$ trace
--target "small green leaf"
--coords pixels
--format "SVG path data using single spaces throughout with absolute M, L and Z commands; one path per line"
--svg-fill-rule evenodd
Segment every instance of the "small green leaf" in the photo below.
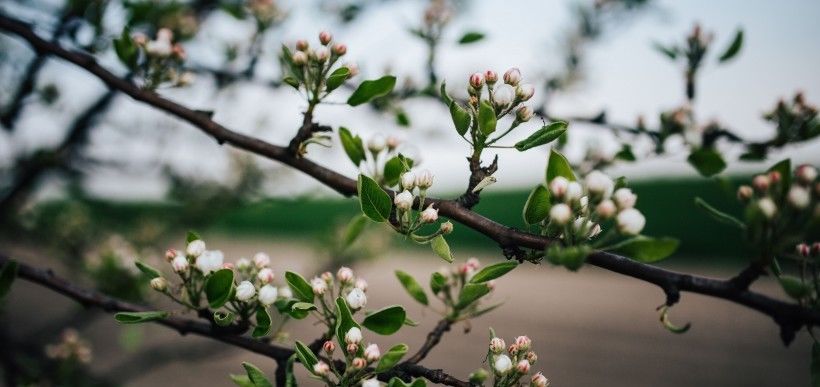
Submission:
M 778 280 L 781 286 L 788 296 L 796 300 L 802 299 L 808 295 L 811 289 L 802 281 L 796 277 L 784 275 L 779 277 Z
M 389 335 L 394 333 L 400 329 L 404 324 L 406 317 L 406 312 L 402 306 L 396 305 L 392 305 L 368 314 L 363 321 L 362 325 L 372 331 L 382 335 Z
M 485 34 L 474 31 L 469 31 L 462 35 L 462 36 L 458 41 L 458 43 L 463 45 L 472 43 L 477 42 L 485 38 Z
M 453 99 L 447 94 L 446 89 L 446 82 L 442 81 L 440 88 L 440 94 L 441 98 L 445 105 L 450 106 L 453 101 Z
M 186 243 L 189 243 L 195 240 L 201 240 L 201 237 L 197 233 L 189 230 L 186 236 Z
M 376 181 L 366 175 L 360 174 L 357 185 L 360 204 L 362 213 L 372 220 L 378 222 L 383 222 L 387 220 L 390 214 L 392 207 L 392 203 L 390 197 L 379 185 Z
M 738 29 L 733 40 L 720 57 L 718 61 L 722 63 L 731 59 L 737 55 L 742 47 L 743 43 L 744 33 L 742 29 Z
M 294 302 L 288 311 L 288 315 L 296 319 L 303 319 L 308 316 L 310 312 L 317 309 L 316 305 L 311 303 L 301 302 Z
M 540 184 L 533 189 L 528 197 L 523 209 L 522 216 L 526 224 L 530 225 L 539 223 L 547 217 L 551 206 L 549 190 Z
M 235 316 L 232 312 L 228 311 L 215 311 L 213 314 L 213 318 L 215 323 L 220 326 L 228 326 L 235 320 Z
M 301 85 L 299 80 L 291 76 L 287 76 L 282 79 L 284 83 L 292 87 L 297 90 L 299 90 L 300 85 Z
M 360 214 L 353 217 L 346 227 L 345 235 L 343 239 L 342 244 L 343 248 L 347 248 L 357 239 L 364 229 L 367 223 L 367 217 Z
M 515 144 L 515 148 L 519 151 L 524 151 L 536 147 L 547 144 L 555 140 L 565 133 L 567 129 L 567 123 L 562 121 L 555 121 L 543 127 L 525 139 Z
M 296 354 L 290 356 L 286 364 L 285 373 L 286 373 L 285 380 L 285 387 L 297 387 L 297 381 L 295 377 L 294 370 L 294 364 L 298 357 Z
M 637 261 L 648 263 L 657 262 L 666 258 L 676 251 L 680 243 L 677 239 L 665 237 L 663 238 L 653 238 L 639 235 L 621 242 L 606 249 L 607 250 L 630 257 Z
M 460 310 L 465 308 L 469 306 L 480 298 L 484 296 L 490 292 L 490 288 L 486 284 L 482 283 L 478 284 L 472 283 L 468 283 L 462 288 L 458 298 L 458 300 L 454 308 Z
M 245 369 L 249 379 L 255 387 L 273 387 L 271 383 L 264 373 L 256 366 L 252 364 L 247 362 L 243 362 L 242 365 Z
M 382 355 L 375 369 L 375 373 L 381 373 L 389 370 L 399 362 L 409 349 L 407 345 L 402 343 L 403 344 L 398 344 L 389 349 L 386 353 L 382 354 Z
M 395 186 L 399 181 L 401 175 L 409 170 L 410 166 L 407 159 L 402 155 L 400 154 L 391 158 L 384 164 L 383 175 L 385 185 L 389 187 Z
M 250 380 L 250 378 L 246 375 L 229 374 L 229 376 L 234 383 L 235 384 L 239 387 L 256 387 L 254 383 Z
M 636 161 L 636 157 L 633 152 L 631 145 L 627 144 L 623 144 L 622 149 L 613 156 L 617 159 L 631 162 Z
M 467 132 L 470 126 L 471 122 L 471 117 L 470 113 L 459 104 L 455 101 L 451 101 L 449 105 L 450 114 L 455 127 L 459 135 L 464 136 Z
M 690 164 L 703 176 L 710 177 L 721 172 L 726 168 L 726 164 L 721 155 L 715 150 L 711 148 L 701 148 L 692 152 L 687 159 Z
M 339 135 L 342 146 L 349 159 L 358 167 L 360 163 L 366 159 L 366 154 L 362 139 L 357 135 L 354 137 L 348 129 L 344 127 L 339 127 Z
M 768 169 L 767 172 L 772 172 L 776 171 L 780 174 L 781 178 L 780 187 L 791 187 L 792 172 L 790 159 L 785 159 L 780 161 Z M 784 195 L 789 191 L 783 190 Z
M 495 112 L 491 104 L 487 101 L 483 100 L 479 106 L 478 119 L 478 127 L 480 131 L 484 136 L 488 136 L 493 133 L 496 129 L 497 124 L 497 120 Z
M 139 51 L 130 34 L 130 30 L 126 26 L 123 30 L 119 38 L 113 40 L 113 45 L 117 56 L 124 65 L 130 69 L 132 69 L 136 67 L 139 56 Z
M 730 215 L 725 213 L 718 210 L 714 207 L 710 205 L 699 197 L 695 197 L 695 205 L 703 210 L 713 218 L 719 222 L 733 226 L 738 228 L 742 230 L 746 230 L 746 225 L 738 219 Z
M 314 294 L 311 286 L 302 276 L 295 272 L 287 271 L 285 274 L 285 278 L 287 283 L 292 290 L 296 298 L 304 302 L 312 303 L 314 299 Z
M 349 69 L 344 66 L 337 69 L 330 74 L 327 79 L 326 84 L 326 90 L 328 93 L 334 90 L 340 86 L 350 77 Z
M 484 267 L 470 279 L 469 283 L 484 283 L 501 277 L 517 267 L 518 263 L 515 261 L 506 261 Z
M 565 156 L 554 149 L 551 149 L 546 174 L 546 179 L 548 183 L 554 178 L 558 176 L 562 176 L 571 181 L 575 181 L 576 179 L 571 167 Z
M 317 357 L 309 347 L 305 345 L 301 342 L 297 340 L 295 343 L 295 351 L 300 361 L 305 367 L 309 372 L 313 373 L 313 368 L 319 361 Z
M 396 124 L 403 127 L 409 127 L 410 125 L 410 119 L 406 112 L 400 109 L 395 112 L 396 122 Z
M 673 46 L 668 47 L 658 42 L 652 42 L 652 46 L 655 50 L 673 60 L 677 58 L 678 52 L 677 47 Z
M 336 325 L 335 329 L 337 340 L 344 353 L 347 354 L 345 339 L 345 335 L 351 328 L 355 327 L 360 328 L 360 326 L 353 318 L 349 306 L 343 297 L 337 297 L 336 301 L 337 317 Z
M 431 242 L 431 246 L 433 250 L 437 255 L 443 259 L 448 262 L 453 262 L 453 258 L 448 244 L 445 239 L 442 235 L 437 235 Z
M 420 284 L 409 274 L 402 271 L 398 270 L 394 272 L 396 276 L 403 286 L 413 299 L 424 305 L 428 305 L 429 303 L 427 296 Z
M 375 80 L 364 80 L 348 99 L 347 103 L 352 106 L 357 106 L 370 101 L 375 98 L 384 96 L 390 93 L 394 88 L 396 81 L 396 76 L 385 76 Z
M 433 294 L 437 294 L 445 287 L 447 283 L 447 279 L 442 274 L 438 272 L 434 272 L 431 276 L 430 281 L 430 287 Z
M 234 290 L 234 272 L 230 269 L 221 269 L 210 275 L 207 280 L 204 288 L 209 304 L 212 309 L 218 308 L 225 304 L 230 298 Z
M 17 275 L 18 267 L 19 266 L 17 262 L 12 260 L 8 260 L 2 267 L 0 270 L 0 300 L 2 300 L 10 291 L 12 285 Z
M 156 269 L 148 265 L 143 263 L 140 261 L 135 261 L 135 264 L 140 271 L 146 275 L 149 279 L 153 279 L 159 277 L 161 277 L 161 273 Z
M 133 324 L 153 321 L 163 319 L 168 317 L 169 313 L 164 311 L 148 311 L 146 312 L 120 312 L 115 314 L 115 320 L 122 324 Z
M 266 336 L 270 332 L 271 326 L 271 318 L 266 308 L 261 305 L 257 307 L 255 315 L 256 322 L 256 326 L 252 333 L 252 337 L 257 338 Z

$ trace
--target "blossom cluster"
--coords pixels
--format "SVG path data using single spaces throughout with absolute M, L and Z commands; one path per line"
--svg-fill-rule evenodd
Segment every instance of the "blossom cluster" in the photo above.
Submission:
M 130 55 L 118 52 L 121 57 L 143 79 L 143 87 L 147 89 L 154 89 L 164 84 L 179 86 L 187 85 L 193 81 L 193 73 L 184 71 L 183 66 L 186 56 L 186 52 L 184 48 L 179 42 L 175 42 L 173 32 L 167 28 L 162 28 L 157 31 L 155 39 L 151 40 L 144 33 L 136 33 L 131 36 L 132 41 L 138 51 L 132 51 Z
M 739 186 L 737 193 L 738 199 L 761 215 L 767 223 L 776 224 L 781 219 L 804 217 L 820 217 L 820 206 L 817 202 L 820 197 L 820 184 L 817 180 L 818 173 L 815 167 L 808 165 L 800 165 L 794 171 L 793 176 L 783 176 L 780 171 L 772 170 L 765 174 L 761 174 L 754 177 L 750 185 Z
M 496 72 L 488 70 L 483 73 L 474 73 L 469 78 L 468 87 L 469 101 L 470 105 L 477 109 L 480 103 L 485 85 L 488 93 L 487 101 L 495 108 L 495 111 L 498 116 L 503 116 L 515 109 L 517 122 L 526 122 L 532 117 L 533 113 L 531 108 L 522 103 L 528 101 L 534 94 L 535 90 L 533 85 L 521 83 L 522 77 L 519 68 L 510 68 L 503 75 L 503 83 L 496 87 L 498 76 Z
M 331 317 L 336 313 L 326 305 L 335 305 L 333 300 L 337 297 L 342 297 L 346 300 L 348 305 L 354 312 L 362 309 L 367 304 L 367 299 L 366 292 L 368 288 L 368 282 L 363 278 L 357 278 L 354 274 L 353 270 L 347 267 L 341 267 L 337 272 L 335 278 L 331 272 L 324 272 L 310 280 L 310 285 L 315 296 L 319 297 L 321 301 L 322 311 L 323 317 L 329 321 L 333 319 Z
M 63 331 L 60 337 L 60 341 L 54 344 L 50 344 L 46 346 L 45 351 L 48 358 L 66 361 L 76 361 L 80 363 L 90 363 L 92 359 L 92 351 L 89 343 L 81 338 L 76 330 L 69 328 Z
M 502 338 L 496 336 L 492 330 L 487 356 L 493 372 L 493 387 L 521 386 L 521 379 L 528 376 L 533 365 L 537 362 L 538 356 L 532 349 L 532 340 L 526 336 L 518 336 L 508 347 Z M 548 387 L 551 383 L 540 371 L 528 377 L 531 387 Z M 474 372 L 471 376 L 471 381 L 481 384 L 485 381 L 488 375 L 484 372 Z
M 445 315 L 452 320 L 464 319 L 474 317 L 492 309 L 494 306 L 482 308 L 482 299 L 477 299 L 465 305 L 461 302 L 465 287 L 469 286 L 473 287 L 478 286 L 486 288 L 488 294 L 492 293 L 496 285 L 494 280 L 478 283 L 470 283 L 473 278 L 482 268 L 482 266 L 477 258 L 471 257 L 464 262 L 455 266 L 441 267 L 430 280 L 433 294 L 441 300 L 445 307 Z
M 375 365 L 381 358 L 381 352 L 377 344 L 372 343 L 364 345 L 362 330 L 357 327 L 351 327 L 344 335 L 343 339 L 345 350 L 341 351 L 344 358 L 345 367 L 344 371 L 339 371 L 332 361 L 337 348 L 337 343 L 331 340 L 323 342 L 322 351 L 330 361 L 330 364 L 320 359 L 312 368 L 312 373 L 330 385 L 356 385 L 360 384 L 364 387 L 377 387 L 381 385 L 372 369 L 368 370 L 369 366 Z
M 347 47 L 344 43 L 334 42 L 331 32 L 323 31 L 319 33 L 319 46 L 312 48 L 307 40 L 302 39 L 295 42 L 295 51 L 291 52 L 288 47 L 284 47 L 284 59 L 290 66 L 290 74 L 283 80 L 292 86 L 305 91 L 308 102 L 313 106 L 318 103 L 333 90 L 341 85 L 344 81 L 357 75 L 359 71 L 357 65 L 350 63 L 344 64 L 331 71 L 338 60 L 347 53 Z

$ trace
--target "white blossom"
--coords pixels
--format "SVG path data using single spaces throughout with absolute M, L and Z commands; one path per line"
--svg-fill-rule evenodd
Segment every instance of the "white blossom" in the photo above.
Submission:
M 366 305 L 367 298 L 363 290 L 358 288 L 353 288 L 348 294 L 346 298 L 347 302 L 352 309 L 356 310 L 360 309 Z
M 598 204 L 596 208 L 596 212 L 601 219 L 608 219 L 615 215 L 617 209 L 615 203 L 611 200 L 607 199 L 602 201 Z
M 186 272 L 189 266 L 189 263 L 186 257 L 179 255 L 172 260 L 171 265 L 174 271 L 178 273 Z
M 629 208 L 622 211 L 618 214 L 616 219 L 619 232 L 626 235 L 638 235 L 643 230 L 646 221 L 644 216 L 637 210 L 633 208 Z
M 371 344 L 366 347 L 364 351 L 364 355 L 365 359 L 369 362 L 373 362 L 379 360 L 381 354 L 380 353 L 379 347 L 375 344 Z
M 260 302 L 264 305 L 270 305 L 274 303 L 278 297 L 278 289 L 274 286 L 268 284 L 260 287 L 258 298 Z
M 254 256 L 253 260 L 256 267 L 260 269 L 264 268 L 268 266 L 269 266 L 271 261 L 269 256 L 265 253 L 263 252 L 259 252 L 254 255 Z
M 361 330 L 357 327 L 351 327 L 345 335 L 345 342 L 348 344 L 357 344 L 361 342 L 362 338 L 362 334 Z
M 348 283 L 353 281 L 354 277 L 354 273 L 353 272 L 350 268 L 342 266 L 337 272 L 337 276 L 340 282 L 344 283 Z
M 633 208 L 637 200 L 637 196 L 628 188 L 620 188 L 613 193 L 612 197 L 617 207 L 622 210 L 625 209 Z
M 236 288 L 235 295 L 236 299 L 240 301 L 248 301 L 256 294 L 256 290 L 253 284 L 249 281 L 242 281 Z
M 432 204 L 426 208 L 421 214 L 421 220 L 425 223 L 431 223 L 435 222 L 438 218 L 438 210 L 434 208 Z
M 386 138 L 382 134 L 378 133 L 369 139 L 367 145 L 369 150 L 374 153 L 378 153 L 382 151 L 386 146 Z
M 562 176 L 557 176 L 550 181 L 549 185 L 549 189 L 552 196 L 561 199 L 566 193 L 569 184 L 569 180 Z
M 512 102 L 515 95 L 515 91 L 512 86 L 504 84 L 498 87 L 494 91 L 493 96 L 493 100 L 496 106 L 502 108 L 509 106 Z
M 406 190 L 396 195 L 394 199 L 394 203 L 397 208 L 405 211 L 409 210 L 412 206 L 414 199 L 413 194 Z
M 513 67 L 507 70 L 503 75 L 503 79 L 506 84 L 514 86 L 518 85 L 521 79 L 521 74 L 518 68 Z
M 500 375 L 504 375 L 512 369 L 512 362 L 510 358 L 505 354 L 501 354 L 496 357 L 493 366 L 496 373 Z
M 557 224 L 562 225 L 567 223 L 572 215 L 572 212 L 569 206 L 563 203 L 559 203 L 552 206 L 549 211 L 550 219 Z
M 264 268 L 259 271 L 257 275 L 257 279 L 262 283 L 264 284 L 268 284 L 272 282 L 274 280 L 275 274 L 273 270 L 269 268 Z
M 788 203 L 792 206 L 797 209 L 802 209 L 806 208 L 809 204 L 811 200 L 810 194 L 808 190 L 802 187 L 797 185 L 793 185 L 789 190 L 787 196 Z
M 416 175 L 412 171 L 408 171 L 401 175 L 400 182 L 401 187 L 405 190 L 411 191 L 415 188 L 416 184 Z
M 581 199 L 583 192 L 583 188 L 580 183 L 574 181 L 568 182 L 566 193 L 564 200 L 565 202 L 570 203 L 575 201 Z
M 769 197 L 765 197 L 757 201 L 758 207 L 765 217 L 769 219 L 773 218 L 777 211 L 777 207 L 773 200 Z
M 381 385 L 377 378 L 373 377 L 374 378 L 367 379 L 363 381 L 362 382 L 362 387 L 380 387 Z
M 603 173 L 598 171 L 592 171 L 586 176 L 585 181 L 588 191 L 597 197 L 608 198 L 612 194 L 614 187 L 614 181 L 610 177 Z
M 327 285 L 326 281 L 321 278 L 317 277 L 314 277 L 311 281 L 311 286 L 314 294 L 319 296 L 323 295 L 326 291 L 327 289 Z
M 223 265 L 224 256 L 221 250 L 207 250 L 197 257 L 195 265 L 203 274 L 208 274 L 214 271 L 222 269 Z
M 288 299 L 293 298 L 293 294 L 291 289 L 288 285 L 280 287 L 278 292 L 280 297 L 286 299 Z
M 427 169 L 420 170 L 416 176 L 416 180 L 415 183 L 421 190 L 425 190 L 431 187 L 434 179 L 434 175 Z
M 526 101 L 530 99 L 534 95 L 535 89 L 533 85 L 529 84 L 521 84 L 516 89 L 516 98 L 522 101 Z
M 204 241 L 198 239 L 192 241 L 187 244 L 186 251 L 187 255 L 194 257 L 198 257 L 206 251 L 206 246 Z

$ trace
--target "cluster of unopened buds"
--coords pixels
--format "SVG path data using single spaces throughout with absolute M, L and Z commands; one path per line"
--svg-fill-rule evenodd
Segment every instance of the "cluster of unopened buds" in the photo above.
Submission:
M 366 279 L 355 277 L 353 270 L 347 267 L 341 267 L 337 272 L 335 278 L 331 272 L 325 272 L 309 281 L 314 295 L 320 299 L 321 312 L 319 310 L 321 320 L 327 323 L 334 321 L 335 310 L 328 305 L 335 305 L 334 301 L 336 297 L 343 297 L 353 312 L 360 310 L 366 305 L 367 301 L 366 293 L 368 286 Z M 328 324 L 330 328 L 333 324 Z
M 482 268 L 478 259 L 473 256 L 464 262 L 454 267 L 442 267 L 434 274 L 431 283 L 433 293 L 445 305 L 444 315 L 452 321 L 457 321 L 461 319 L 468 319 L 479 315 L 493 308 L 493 305 L 482 310 L 482 298 L 478 299 L 468 304 L 459 305 L 462 298 L 462 292 L 465 286 L 481 286 L 487 288 L 488 293 L 492 292 L 495 288 L 495 280 L 488 281 L 478 284 L 472 284 L 471 280 Z
M 738 188 L 737 195 L 740 200 L 758 211 L 768 223 L 775 224 L 780 219 L 820 218 L 820 206 L 817 202 L 820 197 L 820 184 L 817 180 L 818 173 L 815 167 L 808 165 L 800 165 L 795 170 L 791 185 L 784 184 L 784 178 L 779 171 L 774 170 L 767 173 L 755 176 L 752 180 L 751 186 L 745 185 Z
M 522 386 L 521 379 L 528 376 L 532 367 L 537 361 L 538 356 L 532 349 L 532 343 L 530 338 L 526 336 L 518 336 L 513 343 L 507 346 L 504 340 L 498 337 L 492 332 L 488 350 L 488 360 L 493 370 L 493 387 Z M 550 385 L 549 381 L 540 371 L 528 378 L 530 387 L 546 387 Z M 488 375 L 482 368 L 471 375 L 471 382 L 483 385 Z
M 811 244 L 805 243 L 801 243 L 795 246 L 795 250 L 798 255 L 802 257 L 816 257 L 820 256 L 820 242 L 815 242 Z
M 369 175 L 381 185 L 388 188 L 396 185 L 399 181 L 388 181 L 388 164 L 397 160 L 402 164 L 402 168 L 408 169 L 418 162 L 418 149 L 413 145 L 405 143 L 397 136 L 393 135 L 386 136 L 380 133 L 374 133 L 362 147 L 366 147 L 365 158 L 359 162 L 360 172 Z
M 319 35 L 319 47 L 311 48 L 307 40 L 298 40 L 295 45 L 295 51 L 292 52 L 285 46 L 284 58 L 290 65 L 290 76 L 285 78 L 285 82 L 298 89 L 304 89 L 308 102 L 313 105 L 317 104 L 332 91 L 340 86 L 344 81 L 357 75 L 359 71 L 355 64 L 344 64 L 332 70 L 337 61 L 347 53 L 347 46 L 342 43 L 334 42 L 331 33 L 322 30 Z
M 156 39 L 150 40 L 145 34 L 139 33 L 132 35 L 133 42 L 143 54 L 137 58 L 135 69 L 144 80 L 143 88 L 154 89 L 162 84 L 169 83 L 176 86 L 183 86 L 189 84 L 193 81 L 193 74 L 183 70 L 183 64 L 186 58 L 185 48 L 179 43 L 173 41 L 174 35 L 170 29 L 162 28 L 157 31 Z
M 622 235 L 631 236 L 638 235 L 643 230 L 646 220 L 642 213 L 634 208 L 638 197 L 628 188 L 623 187 L 615 189 L 615 182 L 607 175 L 598 171 L 592 171 L 586 177 L 582 183 L 559 176 L 552 179 L 548 186 L 553 202 L 549 212 L 547 228 L 548 232 L 559 235 L 566 244 L 571 245 L 583 242 L 597 237 L 602 231 L 601 223 L 614 218 L 617 231 Z
M 345 365 L 344 371 L 339 371 L 332 361 L 337 348 L 337 343 L 331 340 L 325 341 L 322 347 L 322 351 L 330 361 L 330 364 L 322 360 L 318 361 L 310 371 L 329 385 L 338 386 L 346 385 L 350 386 L 359 385 L 366 387 L 377 387 L 381 385 L 375 376 L 373 370 L 367 368 L 378 362 L 382 356 L 377 344 L 364 345 L 362 331 L 357 327 L 351 327 L 344 335 L 343 339 L 345 347 L 341 352 L 344 357 Z
M 78 333 L 75 329 L 68 328 L 63 331 L 60 337 L 60 341 L 54 344 L 47 345 L 45 351 L 48 358 L 64 361 L 74 361 L 86 364 L 91 362 L 92 358 L 92 351 L 88 342 L 80 338 Z
M 482 91 L 485 86 L 488 92 L 488 100 L 495 109 L 496 115 L 500 118 L 515 110 L 515 121 L 513 127 L 520 123 L 529 121 L 533 115 L 533 110 L 528 106 L 522 104 L 533 97 L 535 90 L 533 85 L 521 83 L 522 79 L 519 68 L 510 68 L 503 75 L 503 84 L 496 86 L 498 79 L 498 74 L 490 69 L 483 73 L 475 73 L 470 76 L 468 90 L 470 104 L 474 109 L 478 109 L 482 96 Z
M 449 221 L 442 223 L 438 230 L 429 235 L 418 235 L 414 233 L 425 225 L 435 223 L 438 219 L 438 211 L 433 204 L 425 205 L 426 193 L 433 183 L 434 175 L 427 169 L 415 172 L 407 171 L 400 175 L 399 184 L 401 191 L 395 195 L 394 200 L 396 211 L 396 218 L 398 225 L 393 226 L 402 234 L 409 235 L 416 242 L 425 243 L 440 235 L 445 235 L 452 232 L 453 225 Z M 417 199 L 418 203 L 414 213 L 414 204 Z

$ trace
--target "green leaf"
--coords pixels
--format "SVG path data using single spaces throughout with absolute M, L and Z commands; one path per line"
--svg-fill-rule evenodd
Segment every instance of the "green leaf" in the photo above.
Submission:
M 287 76 L 282 79 L 282 83 L 283 82 L 297 90 L 299 90 L 300 85 L 300 81 L 297 79 L 291 76 Z
M 337 313 L 336 315 L 337 319 L 335 329 L 337 340 L 344 353 L 347 354 L 345 339 L 345 335 L 351 328 L 355 327 L 360 328 L 360 326 L 353 318 L 349 306 L 343 297 L 339 297 L 336 299 Z
M 632 149 L 631 145 L 627 144 L 623 144 L 622 149 L 613 156 L 617 159 L 633 162 L 631 161 L 636 161 L 636 157 L 633 152 Z
M 547 144 L 555 140 L 565 133 L 567 129 L 567 123 L 562 121 L 555 121 L 543 127 L 525 139 L 515 144 L 515 148 L 519 151 L 524 151 L 536 147 Z
M 362 139 L 357 135 L 353 136 L 349 130 L 344 127 L 339 127 L 339 136 L 344 150 L 352 162 L 357 166 L 366 159 L 366 154 Z
M 553 264 L 563 266 L 571 271 L 576 271 L 582 267 L 587 257 L 592 251 L 590 247 L 586 245 L 580 245 L 567 247 L 563 247 L 558 244 L 551 244 L 546 251 L 547 260 Z
M 326 84 L 326 90 L 328 93 L 334 90 L 343 84 L 349 77 L 350 73 L 347 67 L 344 66 L 337 69 L 330 74 L 327 79 Z
M 488 136 L 493 133 L 496 129 L 497 124 L 497 120 L 495 112 L 491 104 L 487 101 L 483 100 L 479 106 L 478 119 L 478 127 L 480 131 L 484 136 Z
M 367 223 L 367 217 L 360 214 L 353 217 L 346 227 L 345 235 L 343 239 L 342 244 L 343 248 L 347 248 L 357 239 L 364 229 Z
M 399 182 L 401 174 L 409 171 L 412 164 L 411 160 L 406 158 L 402 155 L 398 154 L 387 161 L 384 166 L 383 175 L 385 186 L 395 186 Z
M 458 310 L 464 309 L 469 306 L 480 298 L 484 296 L 490 292 L 490 288 L 486 284 L 482 283 L 478 284 L 474 283 L 468 283 L 462 288 L 458 298 L 458 300 L 454 308 Z
M 781 180 L 780 187 L 791 187 L 791 181 L 792 177 L 791 170 L 792 172 L 790 159 L 784 159 L 769 168 L 767 172 L 771 172 L 776 171 L 781 175 Z M 783 190 L 784 195 L 789 191 Z
M 0 270 L 0 300 L 2 300 L 10 291 L 12 285 L 17 275 L 18 267 L 19 266 L 17 262 L 12 260 L 8 260 L 2 267 Z
M 232 312 L 228 311 L 215 311 L 213 314 L 213 318 L 215 323 L 220 326 L 228 326 L 235 320 L 235 316 Z
M 426 387 L 426 381 L 420 378 L 418 379 L 414 379 L 410 384 L 406 383 L 398 377 L 394 377 L 390 379 L 387 387 Z
M 746 230 L 746 225 L 738 219 L 730 215 L 720 211 L 714 207 L 710 205 L 699 197 L 695 197 L 695 205 L 703 210 L 713 218 L 719 222 L 733 226 L 738 228 L 742 230 Z
M 734 38 L 730 44 L 719 58 L 719 62 L 723 63 L 731 59 L 737 55 L 742 47 L 743 43 L 744 33 L 742 29 L 738 29 L 736 33 Z
M 122 324 L 133 324 L 153 321 L 163 319 L 168 317 L 169 313 L 164 311 L 148 311 L 146 312 L 120 312 L 115 314 L 115 320 Z
M 254 365 L 247 362 L 243 362 L 242 365 L 245 369 L 248 377 L 255 387 L 273 387 L 271 383 L 264 373 L 260 369 Z
M 254 383 L 253 383 L 247 375 L 243 375 L 229 374 L 229 376 L 234 383 L 235 384 L 240 387 L 255 387 Z
M 209 276 L 205 284 L 204 288 L 209 305 L 213 309 L 223 306 L 230 298 L 234 290 L 234 272 L 230 269 L 220 269 Z
M 372 220 L 378 222 L 383 222 L 387 220 L 390 214 L 392 207 L 392 203 L 390 197 L 379 185 L 376 181 L 366 175 L 360 174 L 357 185 L 360 204 L 363 214 Z
M 575 181 L 576 179 L 571 167 L 565 156 L 554 149 L 551 149 L 546 174 L 546 179 L 548 183 L 554 178 L 558 176 L 562 176 L 571 181 Z
M 484 267 L 470 279 L 469 283 L 484 283 L 501 277 L 517 267 L 518 263 L 515 261 L 506 261 Z
M 796 277 L 784 275 L 779 277 L 778 280 L 781 286 L 788 296 L 796 300 L 799 300 L 807 296 L 810 292 L 810 288 L 802 281 Z
M 726 164 L 721 155 L 716 150 L 709 148 L 701 148 L 692 152 L 687 159 L 690 164 L 703 176 L 710 177 L 721 172 L 726 168 Z
M 810 369 L 811 371 L 811 387 L 820 387 L 820 343 L 814 342 L 812 345 L 812 353 Z
M 390 93 L 394 88 L 396 81 L 396 76 L 385 76 L 375 80 L 364 80 L 348 99 L 347 103 L 352 106 L 356 106 L 371 101 L 372 99 L 384 96 Z
M 471 122 L 471 116 L 469 112 L 459 104 L 452 100 L 449 104 L 449 108 L 452 120 L 457 131 L 458 135 L 464 136 L 467 132 L 470 126 Z
M 156 269 L 148 265 L 143 263 L 140 261 L 135 261 L 135 264 L 140 271 L 146 275 L 149 279 L 153 279 L 159 277 L 161 277 L 161 273 Z
M 482 32 L 470 31 L 462 35 L 462 36 L 458 41 L 458 43 L 463 45 L 477 42 L 483 39 L 486 36 Z
M 189 243 L 195 240 L 201 240 L 201 237 L 197 233 L 189 230 L 186 236 L 186 243 Z
M 440 88 L 440 94 L 441 98 L 445 105 L 450 106 L 450 105 L 453 101 L 453 99 L 447 94 L 446 89 L 446 82 L 442 81 Z
M 680 243 L 677 239 L 665 237 L 663 238 L 653 238 L 639 235 L 621 242 L 606 249 L 607 250 L 630 257 L 637 261 L 648 263 L 657 262 L 666 258 L 676 251 Z
M 400 329 L 404 324 L 406 317 L 406 312 L 402 306 L 396 305 L 392 305 L 368 314 L 363 321 L 362 325 L 372 331 L 382 335 L 389 335 L 394 333 Z
M 443 235 L 437 235 L 431 242 L 431 246 L 433 250 L 436 254 L 447 262 L 452 263 L 454 259 L 453 258 L 449 246 L 446 241 Z
M 526 224 L 530 225 L 539 223 L 547 217 L 551 206 L 549 190 L 540 184 L 534 188 L 529 195 L 523 209 L 522 216 Z
M 317 309 L 316 305 L 310 303 L 300 302 L 293 303 L 287 313 L 292 317 L 296 319 L 303 319 L 308 316 L 310 312 Z
M 256 326 L 252 333 L 252 337 L 257 338 L 266 336 L 270 332 L 271 326 L 271 318 L 266 308 L 261 305 L 257 307 L 255 316 L 256 320 Z
M 317 357 L 310 348 L 301 342 L 297 340 L 295 343 L 295 351 L 300 361 L 305 367 L 309 372 L 313 373 L 313 368 L 319 361 Z
M 296 298 L 304 302 L 312 303 L 314 299 L 314 294 L 311 286 L 302 276 L 295 272 L 287 271 L 285 274 L 285 278 L 287 283 L 292 290 Z
M 410 125 L 410 119 L 406 112 L 400 109 L 395 112 L 396 120 L 396 124 L 403 127 L 409 127 Z
M 439 293 L 442 289 L 446 286 L 447 280 L 442 274 L 438 272 L 434 272 L 431 276 L 430 281 L 430 285 L 431 291 L 435 294 Z
M 413 299 L 424 305 L 428 305 L 429 303 L 427 296 L 420 284 L 409 274 L 402 271 L 398 270 L 394 272 L 396 276 L 403 286 Z
M 119 38 L 113 40 L 113 45 L 117 56 L 124 65 L 130 69 L 132 69 L 136 67 L 139 56 L 139 50 L 131 36 L 130 31 L 127 26 L 123 30 Z
M 668 47 L 658 42 L 652 42 L 652 46 L 655 50 L 673 60 L 677 58 L 678 52 L 677 47 L 673 46 Z
M 290 356 L 286 364 L 286 368 L 285 370 L 286 374 L 285 381 L 285 387 L 297 387 L 297 381 L 295 377 L 294 370 L 294 363 L 298 357 L 295 353 L 294 355 Z
M 402 343 L 403 344 L 398 344 L 389 349 L 386 353 L 382 354 L 382 355 L 375 369 L 375 373 L 381 373 L 389 370 L 399 362 L 409 349 L 407 345 Z

